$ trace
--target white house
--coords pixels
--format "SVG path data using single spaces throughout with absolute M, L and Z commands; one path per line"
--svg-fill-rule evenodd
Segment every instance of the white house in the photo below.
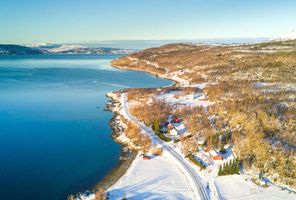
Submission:
M 178 130 L 175 128 L 174 128 L 170 130 L 170 135 L 175 136 L 179 135 L 178 134 Z
M 172 125 L 174 125 L 180 135 L 183 135 L 187 133 L 187 129 L 183 123 L 175 123 Z

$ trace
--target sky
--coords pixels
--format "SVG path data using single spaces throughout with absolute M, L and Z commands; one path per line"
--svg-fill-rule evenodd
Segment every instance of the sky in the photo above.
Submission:
M 53 42 L 76 42 L 122 40 L 161 40 L 215 38 L 241 38 L 274 37 L 290 31 L 296 28 L 296 0 L 290 0 L 172 0 L 0 0 L 0 43 L 17 43 L 21 44 L 28 43 Z

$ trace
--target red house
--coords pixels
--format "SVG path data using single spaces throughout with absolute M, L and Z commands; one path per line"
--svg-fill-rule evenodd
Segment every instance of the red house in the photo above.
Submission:
M 213 158 L 211 159 L 216 160 L 223 160 L 223 157 L 219 155 L 216 155 L 211 157 Z
M 202 98 L 197 100 L 201 101 L 208 101 L 208 99 L 206 98 Z
M 146 155 L 144 155 L 143 158 L 143 160 L 150 160 L 150 157 Z
M 170 122 L 167 127 L 169 130 L 173 129 L 174 127 Z
M 181 119 L 177 117 L 174 117 L 172 121 L 174 123 L 181 123 Z

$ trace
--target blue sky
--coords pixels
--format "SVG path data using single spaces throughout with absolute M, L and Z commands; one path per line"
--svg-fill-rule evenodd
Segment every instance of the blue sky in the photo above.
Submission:
M 0 0 L 0 43 L 24 43 L 47 42 L 68 42 L 114 40 L 183 39 L 218 38 L 259 37 L 273 37 L 292 30 L 296 28 L 296 0 L 191 0 Z

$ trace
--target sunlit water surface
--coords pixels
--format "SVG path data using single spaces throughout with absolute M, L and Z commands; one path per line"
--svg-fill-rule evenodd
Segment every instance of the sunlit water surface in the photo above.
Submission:
M 64 199 L 68 194 L 86 190 L 90 188 L 101 179 L 118 164 L 121 147 L 110 138 L 111 130 L 108 123 L 113 113 L 103 111 L 107 100 L 105 96 L 107 92 L 129 87 L 155 87 L 169 85 L 170 81 L 157 78 L 141 72 L 125 71 L 113 68 L 108 63 L 117 56 L 105 55 L 40 55 L 38 56 L 20 56 L 0 57 L 0 199 L 21 200 L 25 199 L 36 200 L 47 200 Z

